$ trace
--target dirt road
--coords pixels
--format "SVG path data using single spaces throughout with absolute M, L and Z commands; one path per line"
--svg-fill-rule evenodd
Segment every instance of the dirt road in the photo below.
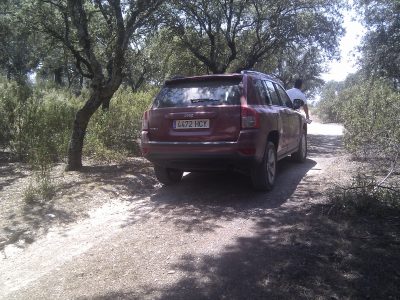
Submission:
M 187 174 L 180 185 L 172 187 L 156 187 L 138 194 L 122 167 L 118 176 L 105 173 L 96 177 L 103 169 L 93 171 L 88 178 L 101 182 L 104 204 L 90 211 L 87 217 L 59 226 L 53 226 L 42 236 L 26 247 L 20 248 L 16 245 L 6 245 L 0 263 L 0 299 L 7 299 L 355 299 L 396 299 L 399 295 L 399 274 L 396 266 L 400 265 L 398 238 L 391 225 L 384 225 L 377 231 L 372 220 L 334 220 L 323 215 L 324 191 L 334 182 L 348 176 L 348 164 L 344 161 L 341 143 L 341 126 L 313 123 L 309 130 L 309 156 L 305 164 L 296 164 L 288 160 L 280 162 L 276 188 L 271 193 L 257 193 L 252 191 L 250 180 L 241 175 L 224 173 L 216 174 Z M 149 182 L 146 178 L 135 175 L 135 182 Z

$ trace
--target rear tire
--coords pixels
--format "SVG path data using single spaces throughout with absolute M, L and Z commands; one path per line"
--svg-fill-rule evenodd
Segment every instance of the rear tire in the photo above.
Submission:
M 184 172 L 176 169 L 172 169 L 159 166 L 154 166 L 155 173 L 156 177 L 162 184 L 167 185 L 171 185 L 179 183 L 181 180 Z
M 261 191 L 269 191 L 273 188 L 275 181 L 276 176 L 277 156 L 275 146 L 272 142 L 268 142 L 264 155 L 262 162 L 253 167 L 251 173 L 251 177 L 254 188 Z
M 305 132 L 303 132 L 302 136 L 299 142 L 299 146 L 298 151 L 294 152 L 292 155 L 292 159 L 296 162 L 301 163 L 305 162 L 307 155 L 307 136 Z

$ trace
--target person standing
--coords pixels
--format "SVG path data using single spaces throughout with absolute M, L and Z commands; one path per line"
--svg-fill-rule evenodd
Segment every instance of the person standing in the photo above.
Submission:
M 303 102 L 301 106 L 302 106 L 304 111 L 306 115 L 307 122 L 310 123 L 311 121 L 309 116 L 309 112 L 307 104 L 306 96 L 305 95 L 302 91 L 301 88 L 302 90 L 303 81 L 300 79 L 296 79 L 295 83 L 294 84 L 294 88 L 292 88 L 286 91 L 289 97 L 292 102 L 292 104 L 295 99 L 299 99 Z

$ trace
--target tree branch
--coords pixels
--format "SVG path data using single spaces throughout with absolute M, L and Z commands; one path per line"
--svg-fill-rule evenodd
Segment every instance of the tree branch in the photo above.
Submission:
M 111 18 L 109 18 L 105 9 L 101 2 L 101 0 L 94 0 L 94 1 L 97 5 L 98 6 L 103 17 L 108 25 L 111 31 L 112 30 L 113 30 L 112 22 Z
M 80 44 L 87 57 L 91 67 L 93 75 L 94 85 L 101 85 L 103 81 L 104 77 L 101 66 L 96 57 L 94 53 L 88 28 L 88 20 L 83 4 L 82 0 L 68 0 L 67 4 L 70 16 L 74 25 L 77 30 L 78 38 Z

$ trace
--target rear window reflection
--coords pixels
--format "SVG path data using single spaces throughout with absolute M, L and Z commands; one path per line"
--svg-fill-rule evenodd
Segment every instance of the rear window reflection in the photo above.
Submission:
M 198 106 L 221 105 L 236 105 L 240 104 L 241 88 L 239 85 L 241 81 L 240 80 L 232 81 L 214 81 L 209 81 L 178 83 L 167 85 L 162 89 L 156 98 L 154 105 L 155 108 L 178 107 Z

